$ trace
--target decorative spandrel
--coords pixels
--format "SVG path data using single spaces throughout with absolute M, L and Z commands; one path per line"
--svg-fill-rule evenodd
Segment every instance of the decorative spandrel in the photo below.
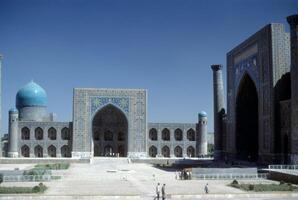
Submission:
M 91 115 L 92 115 L 100 108 L 106 105 L 111 104 L 118 106 L 120 108 L 127 114 L 129 113 L 129 98 L 127 97 L 90 97 L 91 105 Z
M 255 71 L 257 67 L 257 54 L 256 54 L 254 55 L 253 55 L 246 59 L 238 63 L 234 66 L 235 70 L 235 74 L 238 75 L 242 73 L 243 71 L 247 70 L 251 70 Z

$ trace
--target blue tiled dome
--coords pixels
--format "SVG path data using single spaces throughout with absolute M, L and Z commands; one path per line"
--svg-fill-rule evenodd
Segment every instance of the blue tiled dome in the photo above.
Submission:
M 199 114 L 199 117 L 207 117 L 207 113 L 205 111 L 201 111 Z
M 39 106 L 45 107 L 47 104 L 47 95 L 45 91 L 42 87 L 35 83 L 36 82 L 31 81 L 18 91 L 17 95 L 16 96 L 16 107 L 19 109 L 25 107 L 36 107 L 34 106 L 41 107 Z

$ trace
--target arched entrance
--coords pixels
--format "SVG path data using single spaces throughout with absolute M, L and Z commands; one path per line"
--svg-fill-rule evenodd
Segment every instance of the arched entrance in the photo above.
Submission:
M 237 158 L 241 160 L 254 161 L 258 161 L 258 96 L 256 87 L 253 81 L 249 75 L 245 74 L 242 79 L 239 86 L 238 91 L 236 102 L 236 142 Z
M 127 156 L 128 142 L 128 122 L 126 117 L 124 113 L 120 109 L 113 105 L 109 104 L 98 111 L 95 115 L 92 122 L 94 154 L 94 156 L 118 156 L 125 157 Z
M 155 146 L 151 146 L 149 149 L 149 156 L 152 157 L 156 157 L 157 153 L 157 148 Z

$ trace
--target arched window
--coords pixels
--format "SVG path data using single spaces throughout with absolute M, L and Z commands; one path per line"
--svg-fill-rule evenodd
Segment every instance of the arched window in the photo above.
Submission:
M 99 141 L 100 139 L 100 133 L 97 129 L 95 132 L 94 130 L 94 139 L 95 141 Z
M 194 147 L 190 146 L 187 148 L 187 156 L 190 157 L 195 157 L 195 151 Z
M 110 131 L 106 131 L 104 134 L 104 140 L 107 141 L 113 141 L 113 133 Z
M 151 146 L 149 149 L 149 156 L 152 157 L 156 157 L 157 153 L 157 148 L 155 146 Z
M 149 135 L 150 140 L 155 141 L 157 141 L 157 130 L 154 128 L 152 128 L 151 130 L 150 128 Z
M 180 146 L 176 146 L 174 150 L 174 153 L 175 157 L 182 157 L 182 148 Z
M 38 140 L 43 140 L 43 130 L 39 127 L 35 129 L 35 139 Z
M 125 150 L 124 145 L 118 145 L 118 152 L 120 157 L 124 157 L 125 153 Z
M 178 141 L 182 141 L 183 139 L 183 135 L 182 130 L 178 128 L 179 129 L 176 129 L 174 134 L 175 136 L 175 140 Z
M 61 136 L 62 140 L 70 140 L 70 133 L 69 128 L 65 127 L 61 130 Z
M 170 131 L 166 128 L 162 130 L 162 140 L 169 141 L 170 139 Z
M 118 135 L 118 141 L 124 141 L 125 139 L 125 134 L 123 132 L 119 132 Z
M 43 157 L 43 148 L 39 145 L 35 147 L 34 150 L 35 157 Z
M 57 136 L 57 132 L 55 128 L 51 127 L 52 128 L 48 129 L 48 138 L 51 140 L 56 140 Z
M 170 157 L 170 150 L 168 146 L 164 146 L 162 149 L 162 153 L 163 157 Z
M 101 145 L 97 143 L 95 143 L 94 146 L 94 156 L 102 156 L 101 151 Z
M 56 147 L 52 145 L 48 147 L 48 156 L 51 157 L 56 157 Z
M 187 132 L 187 139 L 190 141 L 195 141 L 195 131 L 193 129 L 189 129 Z
M 23 127 L 21 130 L 21 139 L 24 140 L 30 140 L 30 129 L 26 127 Z
M 21 155 L 24 157 L 30 157 L 30 150 L 28 146 L 26 145 L 25 145 L 21 147 Z
M 71 153 L 70 149 L 68 145 L 65 145 L 61 147 L 61 156 L 64 157 L 71 157 Z

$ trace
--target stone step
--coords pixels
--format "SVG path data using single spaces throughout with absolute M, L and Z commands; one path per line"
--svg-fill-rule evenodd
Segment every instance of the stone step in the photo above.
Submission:
M 110 157 L 96 157 L 91 159 L 90 163 L 95 165 L 100 164 L 127 164 L 130 162 L 128 158 L 124 158 L 122 157 L 120 158 L 116 157 L 118 158 Z

